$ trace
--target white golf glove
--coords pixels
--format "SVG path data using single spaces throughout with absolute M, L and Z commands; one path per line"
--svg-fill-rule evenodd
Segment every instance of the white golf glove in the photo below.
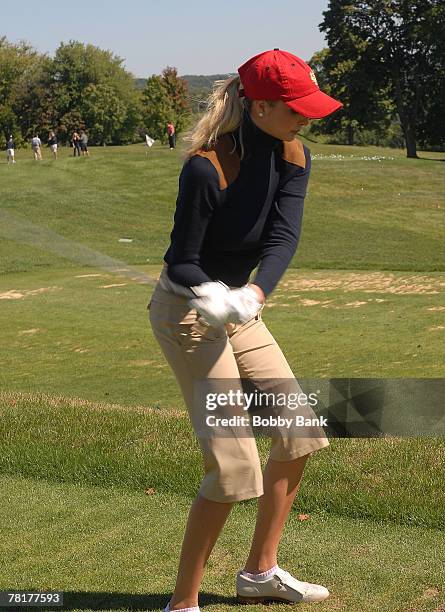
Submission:
M 237 323 L 245 323 L 256 315 L 262 307 L 254 290 L 246 285 L 239 289 L 230 290 L 229 287 L 220 281 L 214 282 L 207 282 L 191 288 L 198 297 L 189 300 L 189 305 L 197 310 L 208 323 L 213 326 L 221 326 L 228 322 Z
M 214 282 L 206 282 L 196 286 L 190 287 L 197 297 L 189 300 L 189 305 L 197 310 L 210 325 L 217 326 L 223 325 L 227 319 L 228 311 L 227 298 L 230 293 L 229 287 L 219 280 Z
M 231 308 L 227 321 L 235 323 L 244 323 L 255 317 L 262 307 L 262 306 L 257 297 L 255 290 L 245 284 L 242 288 L 230 290 L 229 303 Z

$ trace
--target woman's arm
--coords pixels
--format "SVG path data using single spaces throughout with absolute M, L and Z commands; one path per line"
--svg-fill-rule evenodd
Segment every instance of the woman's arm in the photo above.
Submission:
M 305 146 L 306 168 L 295 166 L 288 180 L 279 188 L 268 220 L 269 230 L 263 247 L 261 259 L 253 284 L 258 286 L 263 292 L 266 297 L 273 291 L 289 265 L 297 248 L 301 232 L 304 204 L 311 167 L 311 159 L 309 150 Z M 289 162 L 283 162 L 290 166 Z
M 202 270 L 200 263 L 200 252 L 208 225 L 219 197 L 219 179 L 217 171 L 209 160 L 201 156 L 193 156 L 184 165 L 179 180 L 179 190 L 174 218 L 174 225 L 171 235 L 171 244 L 168 256 L 168 277 L 174 282 L 187 287 L 199 285 L 205 282 L 212 282 L 211 278 Z

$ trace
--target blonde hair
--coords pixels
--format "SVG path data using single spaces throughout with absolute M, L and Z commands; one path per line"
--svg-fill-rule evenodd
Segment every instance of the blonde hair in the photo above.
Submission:
M 201 149 L 208 150 L 214 145 L 218 138 L 224 134 L 234 131 L 241 123 L 244 108 L 246 105 L 239 96 L 239 91 L 241 83 L 239 75 L 223 80 L 214 81 L 213 90 L 207 100 L 207 110 L 195 126 L 184 135 L 183 140 L 190 145 L 186 147 L 183 155 L 186 159 L 197 153 Z

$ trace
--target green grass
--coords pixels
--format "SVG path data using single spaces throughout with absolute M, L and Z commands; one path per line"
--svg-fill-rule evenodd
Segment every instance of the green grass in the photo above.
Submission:
M 31 234 L 18 243 L 16 230 L 3 221 L 0 227 L 0 489 L 1 558 L 0 589 L 63 589 L 69 609 L 160 610 L 171 594 L 186 516 L 203 474 L 200 453 L 175 379 L 150 331 L 146 307 L 153 288 L 141 282 L 94 267 L 86 267 L 71 247 L 71 259 L 34 244 Z M 314 157 L 301 241 L 294 262 L 265 306 L 263 318 L 281 346 L 297 377 L 444 377 L 445 354 L 443 337 L 445 236 L 443 186 L 445 170 L 442 153 L 420 153 L 424 159 L 407 160 L 403 151 L 370 147 L 342 147 L 308 143 Z M 331 446 L 311 457 L 280 548 L 280 563 L 299 577 L 326 584 L 333 593 L 320 610 L 423 612 L 444 610 L 443 569 L 445 441 L 441 438 L 331 440 Z M 142 145 L 92 149 L 91 159 L 73 159 L 64 148 L 59 159 L 34 163 L 29 152 L 19 151 L 15 167 L 0 164 L 0 211 L 30 222 L 157 277 L 168 242 L 182 161 L 177 152 L 155 145 L 146 158 Z M 209 561 L 200 596 L 205 609 L 226 612 L 234 608 L 234 575 L 247 554 L 254 527 L 256 500 L 237 503 Z M 267 457 L 268 441 L 256 440 L 263 464 Z M 298 521 L 298 512 L 310 514 L 309 521 Z M 360 158 L 378 155 L 395 159 L 369 160 Z M 132 238 L 133 243 L 119 243 L 121 237 Z
M 125 408 L 119 405 L 95 404 L 82 400 L 8 393 L 0 395 L 1 439 L 0 473 L 39 478 L 55 482 L 80 483 L 134 490 L 152 487 L 167 493 L 180 493 L 192 499 L 203 476 L 199 447 L 194 437 L 186 412 L 153 407 Z M 445 448 L 443 439 L 405 439 L 392 438 L 383 440 L 332 440 L 330 448 L 314 454 L 294 510 L 324 512 L 352 517 L 386 520 L 403 524 L 443 528 L 445 496 L 442 485 Z M 263 465 L 266 461 L 269 439 L 257 439 Z
M 63 590 L 66 608 L 73 610 L 162 610 L 171 595 L 182 536 L 190 503 L 189 497 L 158 491 L 148 496 L 141 490 L 132 492 L 85 485 L 59 484 L 28 478 L 3 476 L 0 481 L 0 521 L 4 527 L 1 542 L 2 560 L 6 562 L 0 570 L 0 589 Z M 293 514 L 287 524 L 280 549 L 282 564 L 299 576 L 327 584 L 332 596 L 316 607 L 321 611 L 416 612 L 438 610 L 443 598 L 444 569 L 440 552 L 445 544 L 444 532 L 427 528 L 402 526 L 314 513 L 303 523 Z M 209 560 L 200 595 L 201 609 L 217 612 L 239 609 L 234 596 L 234 577 L 246 558 L 254 527 L 254 514 L 248 504 L 240 503 L 235 506 Z M 314 604 L 298 604 L 298 611 L 307 612 L 313 609 Z M 289 606 L 274 604 L 266 608 L 272 611 L 287 610 Z M 250 612 L 261 612 L 265 606 L 248 606 Z
M 94 269 L 69 268 L 6 274 L 0 280 L 0 325 L 2 329 L 2 342 L 0 346 L 0 388 L 12 390 L 85 397 L 97 401 L 107 401 L 130 405 L 158 402 L 169 407 L 182 406 L 182 398 L 173 376 L 151 332 L 146 307 L 152 292 L 152 287 Z M 441 273 L 423 274 L 290 270 L 268 301 L 263 318 L 282 348 L 297 377 L 443 377 L 445 357 L 443 314 L 444 288 Z M 159 266 L 141 267 L 153 277 L 159 275 Z
M 438 161 L 442 154 L 422 153 L 425 159 L 407 160 L 403 151 L 373 147 L 339 147 L 309 143 L 313 155 L 355 155 L 340 161 L 333 159 L 314 159 L 304 218 L 304 228 L 293 266 L 313 268 L 431 271 L 444 269 L 445 253 L 445 199 L 443 190 L 445 163 Z M 41 163 L 34 162 L 29 151 L 21 151 L 13 168 L 0 163 L 1 208 L 9 212 L 50 229 L 68 238 L 131 264 L 160 263 L 167 247 L 177 192 L 177 180 L 182 161 L 177 152 L 156 145 L 145 155 L 142 144 L 126 147 L 92 148 L 91 158 L 69 158 L 69 149 L 63 149 L 57 163 L 47 156 Z M 72 265 L 61 257 L 25 245 L 17 255 L 16 243 L 6 239 L 0 251 L 1 271 L 29 271 L 36 268 Z M 359 158 L 377 155 L 395 158 L 368 162 Z M 134 243 L 124 244 L 117 242 L 120 237 L 131 237 Z

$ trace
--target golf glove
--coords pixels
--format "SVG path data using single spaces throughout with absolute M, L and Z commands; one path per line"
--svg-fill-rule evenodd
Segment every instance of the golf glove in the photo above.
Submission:
M 257 315 L 263 306 L 258 300 L 256 292 L 249 286 L 246 285 L 242 287 L 243 288 L 231 290 L 228 300 L 230 305 L 230 311 L 227 321 L 235 323 L 245 323 Z
M 229 287 L 219 280 L 214 282 L 206 282 L 191 288 L 197 297 L 189 300 L 189 304 L 191 308 L 195 308 L 204 319 L 208 323 L 213 326 L 220 326 L 225 324 L 229 313 L 227 300 L 230 293 Z
M 228 322 L 237 323 L 244 323 L 253 318 L 259 311 L 262 307 L 254 290 L 246 285 L 239 289 L 230 290 L 229 287 L 220 281 L 214 282 L 207 282 L 191 288 L 198 297 L 189 300 L 189 305 L 197 310 L 205 320 L 208 323 L 213 326 L 221 326 Z

